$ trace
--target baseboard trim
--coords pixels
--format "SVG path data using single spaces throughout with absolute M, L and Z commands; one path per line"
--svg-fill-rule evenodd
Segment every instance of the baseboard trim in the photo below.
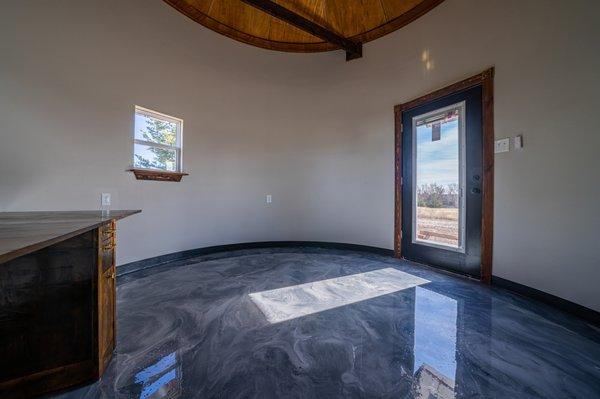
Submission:
M 158 266 L 169 262 L 181 260 L 199 256 L 215 254 L 221 252 L 240 250 L 264 248 L 309 247 L 318 248 L 347 250 L 372 253 L 383 256 L 394 256 L 394 250 L 370 246 L 333 242 L 307 241 L 267 241 L 265 242 L 249 242 L 206 247 L 176 252 L 132 262 L 117 266 L 117 277 L 138 271 Z
M 578 304 L 556 296 L 519 283 L 496 276 L 492 276 L 492 285 L 503 288 L 529 298 L 534 299 L 579 317 L 596 326 L 600 326 L 600 313 L 594 310 Z

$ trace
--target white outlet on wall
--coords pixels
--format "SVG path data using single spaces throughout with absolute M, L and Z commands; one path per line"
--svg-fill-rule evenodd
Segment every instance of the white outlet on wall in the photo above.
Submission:
M 111 194 L 109 193 L 102 193 L 101 196 L 101 205 L 104 206 L 110 206 L 111 204 Z
M 510 148 L 510 138 L 503 138 L 505 139 L 500 139 L 495 141 L 495 148 L 494 152 L 497 153 L 509 152 Z
M 266 203 L 268 204 L 272 203 L 272 195 L 268 194 L 266 196 Z

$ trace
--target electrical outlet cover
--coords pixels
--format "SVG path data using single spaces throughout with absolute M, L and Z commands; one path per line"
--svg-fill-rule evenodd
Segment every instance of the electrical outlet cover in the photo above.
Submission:
M 109 193 L 102 193 L 101 196 L 101 205 L 104 206 L 110 206 L 111 204 L 111 194 Z
M 495 151 L 493 152 L 498 153 L 509 152 L 510 148 L 510 139 L 508 138 L 503 138 L 505 139 L 500 139 L 495 141 Z

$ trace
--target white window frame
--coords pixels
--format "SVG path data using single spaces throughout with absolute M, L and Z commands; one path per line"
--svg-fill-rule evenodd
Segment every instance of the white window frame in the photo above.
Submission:
M 182 157 L 183 147 L 183 119 L 177 118 L 160 112 L 136 105 L 135 104 L 134 121 L 132 155 L 132 166 L 136 169 L 159 171 L 167 173 L 181 173 L 183 169 Z M 166 122 L 175 123 L 177 127 L 176 138 L 176 144 L 173 146 L 146 140 L 135 138 L 135 115 L 139 115 L 138 114 L 166 121 Z M 146 146 L 157 147 L 176 151 L 176 167 L 175 171 L 153 168 L 143 168 L 135 166 L 135 144 L 148 145 Z

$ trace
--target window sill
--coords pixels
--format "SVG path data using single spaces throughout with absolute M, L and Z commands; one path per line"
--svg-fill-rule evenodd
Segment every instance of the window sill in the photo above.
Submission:
M 183 176 L 187 176 L 189 173 L 177 172 L 171 172 L 156 170 L 144 169 L 140 169 L 132 168 L 127 171 L 133 172 L 137 180 L 167 181 L 176 182 L 180 182 Z

